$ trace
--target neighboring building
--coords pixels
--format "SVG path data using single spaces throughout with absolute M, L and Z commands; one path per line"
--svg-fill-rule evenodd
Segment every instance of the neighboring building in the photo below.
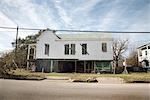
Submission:
M 35 59 L 36 65 L 36 71 L 53 72 L 83 72 L 90 73 L 96 71 L 96 69 L 111 71 L 112 70 L 111 63 L 112 59 L 113 61 L 113 53 L 112 42 L 113 40 L 111 34 L 86 33 L 84 34 L 55 34 L 55 31 L 52 31 L 48 29 L 43 31 L 42 31 L 40 36 L 38 37 L 35 49 L 36 49 L 34 52 L 36 51 Z M 30 52 L 27 53 L 30 54 Z
M 35 67 L 36 55 L 36 43 L 32 43 L 34 44 L 28 44 L 28 49 L 27 54 L 28 52 L 27 59 L 27 70 L 31 69 L 30 70 L 32 69 L 34 71 L 35 71 Z
M 142 45 L 138 47 L 138 59 L 140 63 L 141 63 L 143 67 L 149 67 L 150 65 L 150 43 L 149 43 Z

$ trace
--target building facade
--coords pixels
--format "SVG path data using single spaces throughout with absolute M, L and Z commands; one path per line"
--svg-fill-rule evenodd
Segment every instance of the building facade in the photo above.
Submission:
M 148 44 L 140 45 L 142 46 L 138 47 L 138 60 L 142 65 L 144 67 L 150 67 L 150 43 L 146 43 Z
M 73 34 L 57 34 L 53 31 L 49 30 L 44 30 L 38 38 L 37 40 L 36 47 L 36 54 L 35 59 L 36 71 L 53 72 L 75 72 L 84 73 L 82 72 L 89 73 L 94 72 L 98 70 L 105 70 L 111 72 L 112 68 L 111 66 L 111 62 L 113 59 L 113 53 L 112 42 L 113 40 L 111 34 L 103 34 L 95 33 L 89 34 L 91 33 Z

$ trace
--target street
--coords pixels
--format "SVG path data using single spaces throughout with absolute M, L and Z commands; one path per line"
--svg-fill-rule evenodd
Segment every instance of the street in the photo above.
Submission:
M 15 80 L 8 80 L 0 79 L 0 100 L 150 100 L 150 84 L 110 84 L 90 83 L 72 83 L 65 80 L 51 80 L 35 81 Z

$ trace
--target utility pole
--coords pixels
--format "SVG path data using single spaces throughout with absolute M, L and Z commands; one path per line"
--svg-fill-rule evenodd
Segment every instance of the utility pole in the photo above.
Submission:
M 15 57 L 13 61 L 14 65 L 18 68 L 17 64 L 16 64 L 17 52 L 17 46 L 18 42 L 17 44 L 18 40 L 17 42 L 18 36 L 18 32 L 19 26 L 17 26 L 16 38 L 15 49 Z
M 17 51 L 18 45 L 17 47 L 18 41 L 18 32 L 19 26 L 17 26 L 16 38 L 16 42 L 15 45 L 16 43 L 15 48 L 15 60 L 16 58 Z
M 17 64 L 16 64 L 17 52 L 17 46 L 18 42 L 17 44 L 18 40 L 17 42 L 18 36 L 18 32 L 19 26 L 17 26 L 16 38 L 15 49 L 15 53 L 14 57 L 15 57 L 12 61 L 16 68 L 18 68 Z

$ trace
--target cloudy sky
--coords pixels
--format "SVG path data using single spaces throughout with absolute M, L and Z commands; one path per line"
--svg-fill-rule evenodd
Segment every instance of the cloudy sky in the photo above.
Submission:
M 62 29 L 70 29 L 91 30 L 99 30 L 104 31 L 102 30 L 112 31 L 110 30 L 117 31 L 150 31 L 150 0 L 0 0 L 0 27 L 2 26 L 11 27 L 15 27 L 20 26 L 18 27 L 39 28 Z M 0 51 L 8 50 L 11 49 L 11 43 L 15 38 L 15 34 L 16 34 L 15 30 L 8 30 L 0 29 Z M 126 34 L 122 36 L 124 37 L 125 36 L 135 41 L 146 41 L 150 40 L 150 34 Z M 38 31 L 19 31 L 19 37 L 24 37 L 30 34 L 34 34 Z

